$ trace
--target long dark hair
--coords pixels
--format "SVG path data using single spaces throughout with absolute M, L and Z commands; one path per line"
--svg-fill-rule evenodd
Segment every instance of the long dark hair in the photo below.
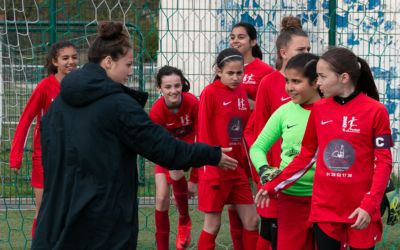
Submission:
M 241 61 L 243 64 L 244 60 L 244 59 L 242 55 L 237 49 L 233 48 L 229 48 L 222 50 L 218 55 L 215 64 L 213 65 L 219 68 L 219 69 L 223 69 L 223 68 L 228 62 L 237 61 Z M 220 78 L 217 74 L 214 79 L 214 81 Z
M 252 42 L 253 39 L 257 41 L 257 32 L 254 26 L 248 23 L 243 22 L 239 22 L 233 26 L 232 30 L 239 27 L 243 27 L 246 31 L 246 32 Z M 252 56 L 260 59 L 261 61 L 263 58 L 263 54 L 257 42 L 256 45 L 252 47 Z
M 174 74 L 179 76 L 181 80 L 182 86 L 182 92 L 188 92 L 190 89 L 190 85 L 189 81 L 185 78 L 181 70 L 175 67 L 169 66 L 168 65 L 161 67 L 158 71 L 156 77 L 156 82 L 158 87 L 161 88 L 162 78 L 162 77 L 167 76 Z
M 342 47 L 331 47 L 319 58 L 325 61 L 329 64 L 331 69 L 338 74 L 348 73 L 356 89 L 364 93 L 375 100 L 379 101 L 379 95 L 372 73 L 370 68 L 367 62 L 363 59 L 357 56 L 350 50 Z
M 282 69 L 283 63 L 283 59 L 280 53 L 281 48 L 286 48 L 291 41 L 293 36 L 297 36 L 308 37 L 307 33 L 302 29 L 302 27 L 300 19 L 296 17 L 292 16 L 287 16 L 282 19 L 281 24 L 281 29 L 280 33 L 277 38 L 276 43 L 276 49 L 277 53 L 276 62 L 276 67 L 278 70 Z
M 48 75 L 55 74 L 59 71 L 58 70 L 57 67 L 53 64 L 53 60 L 56 60 L 59 54 L 59 52 L 61 49 L 71 47 L 75 49 L 76 50 L 77 49 L 75 45 L 72 42 L 68 41 L 60 41 L 58 42 L 53 44 L 50 48 L 47 54 L 44 66 L 47 70 Z
M 132 45 L 129 39 L 129 36 L 122 23 L 109 21 L 110 22 L 102 22 L 98 27 L 98 34 L 95 40 L 92 44 L 89 49 L 88 56 L 88 61 L 94 63 L 99 64 L 105 57 L 110 56 L 114 61 L 124 56 L 128 53 L 129 49 L 132 49 Z

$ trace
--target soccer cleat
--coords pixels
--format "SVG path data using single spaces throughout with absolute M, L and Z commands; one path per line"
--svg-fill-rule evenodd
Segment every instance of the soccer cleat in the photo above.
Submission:
M 392 191 L 385 194 L 389 202 L 388 212 L 387 223 L 389 225 L 394 225 L 400 222 L 400 202 L 398 194 L 395 189 Z
M 260 183 L 263 185 L 275 178 L 278 174 L 279 175 L 282 171 L 275 167 L 272 167 L 265 165 L 261 167 L 259 171 L 260 179 Z
M 176 249 L 180 250 L 182 249 L 186 249 L 189 245 L 191 241 L 191 234 L 192 224 L 190 218 L 187 223 L 188 224 L 181 225 L 178 221 L 178 231 L 176 241 Z

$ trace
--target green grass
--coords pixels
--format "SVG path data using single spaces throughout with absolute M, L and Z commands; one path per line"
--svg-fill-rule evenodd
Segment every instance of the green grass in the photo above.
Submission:
M 31 243 L 30 234 L 32 219 L 35 211 L 0 211 L 0 249 L 29 249 Z M 137 249 L 146 250 L 155 249 L 154 234 L 154 207 L 146 207 L 139 208 L 139 219 L 140 227 L 138 245 Z M 379 243 L 376 247 L 377 250 L 391 250 L 400 249 L 400 223 L 395 226 L 385 226 L 382 242 Z M 203 215 L 197 210 L 195 206 L 190 206 L 193 227 L 192 236 L 192 242 L 188 249 L 197 249 L 197 241 L 203 225 Z M 228 218 L 226 212 L 223 212 L 223 221 L 221 229 L 217 239 L 217 245 L 216 249 L 232 249 L 231 239 L 230 239 Z M 170 249 L 174 249 L 177 221 L 177 212 L 173 207 L 170 211 L 171 228 L 170 243 Z

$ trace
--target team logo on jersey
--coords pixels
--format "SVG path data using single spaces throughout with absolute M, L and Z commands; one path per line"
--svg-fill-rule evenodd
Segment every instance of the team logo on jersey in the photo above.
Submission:
M 348 116 L 343 116 L 342 129 L 343 132 L 356 133 L 360 133 L 360 129 L 356 127 L 358 127 L 359 126 L 355 123 L 360 119 L 356 119 L 353 115 L 350 120 Z
M 350 143 L 344 140 L 340 139 L 334 139 L 328 143 L 324 150 L 323 155 L 324 162 L 328 168 L 334 172 L 343 172 L 349 169 L 353 165 L 355 158 L 355 151 Z
M 236 142 L 241 141 L 242 136 L 243 132 L 243 121 L 241 117 L 233 117 L 228 124 L 228 133 L 229 137 L 232 142 Z
M 374 138 L 374 142 L 375 148 L 382 149 L 389 149 L 392 145 L 393 144 L 391 135 L 379 135 Z
M 247 75 L 249 74 L 244 75 L 242 82 L 244 84 L 256 84 L 256 81 L 254 79 L 254 74 L 250 73 L 252 74 Z
M 179 127 L 172 130 L 171 132 L 176 138 L 180 138 L 185 137 L 185 136 L 190 134 L 193 133 L 193 130 L 192 126 L 188 125 L 184 125 L 186 126 Z
M 247 110 L 247 106 L 245 104 L 245 99 L 243 98 L 238 98 L 238 110 L 246 111 Z
M 188 114 L 185 115 L 180 117 L 180 118 L 182 125 L 182 126 L 186 126 L 191 124 L 192 123 L 190 118 Z

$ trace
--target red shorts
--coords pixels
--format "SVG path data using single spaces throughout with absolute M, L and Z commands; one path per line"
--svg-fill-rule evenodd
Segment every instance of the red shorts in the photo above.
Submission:
M 383 230 L 383 226 L 381 221 L 374 221 L 376 222 L 371 222 L 367 228 L 360 230 L 359 229 L 351 228 L 351 224 L 344 223 L 322 222 L 317 223 L 320 228 L 324 233 L 330 237 L 347 245 L 354 248 L 371 248 L 375 246 L 381 239 L 382 234 Z
M 238 179 L 223 181 L 219 185 L 211 186 L 208 182 L 204 180 L 200 180 L 198 186 L 198 210 L 205 212 L 222 212 L 223 208 L 225 204 L 254 204 L 253 197 L 249 181 L 248 181 L 246 176 L 241 177 L 243 178 Z
M 31 182 L 32 187 L 37 188 L 44 188 L 44 172 L 42 164 L 41 157 L 34 157 L 32 160 L 32 172 L 31 177 L 32 175 Z
M 311 196 L 296 196 L 280 193 L 278 198 L 277 207 L 278 238 L 277 249 L 280 250 L 297 250 L 307 249 L 311 250 L 314 249 L 314 234 L 311 221 L 309 223 L 309 218 L 311 206 Z
M 170 176 L 169 171 L 168 169 L 156 164 L 154 168 L 154 173 L 157 174 L 165 174 L 166 178 L 168 184 L 170 185 L 172 184 L 172 180 Z

